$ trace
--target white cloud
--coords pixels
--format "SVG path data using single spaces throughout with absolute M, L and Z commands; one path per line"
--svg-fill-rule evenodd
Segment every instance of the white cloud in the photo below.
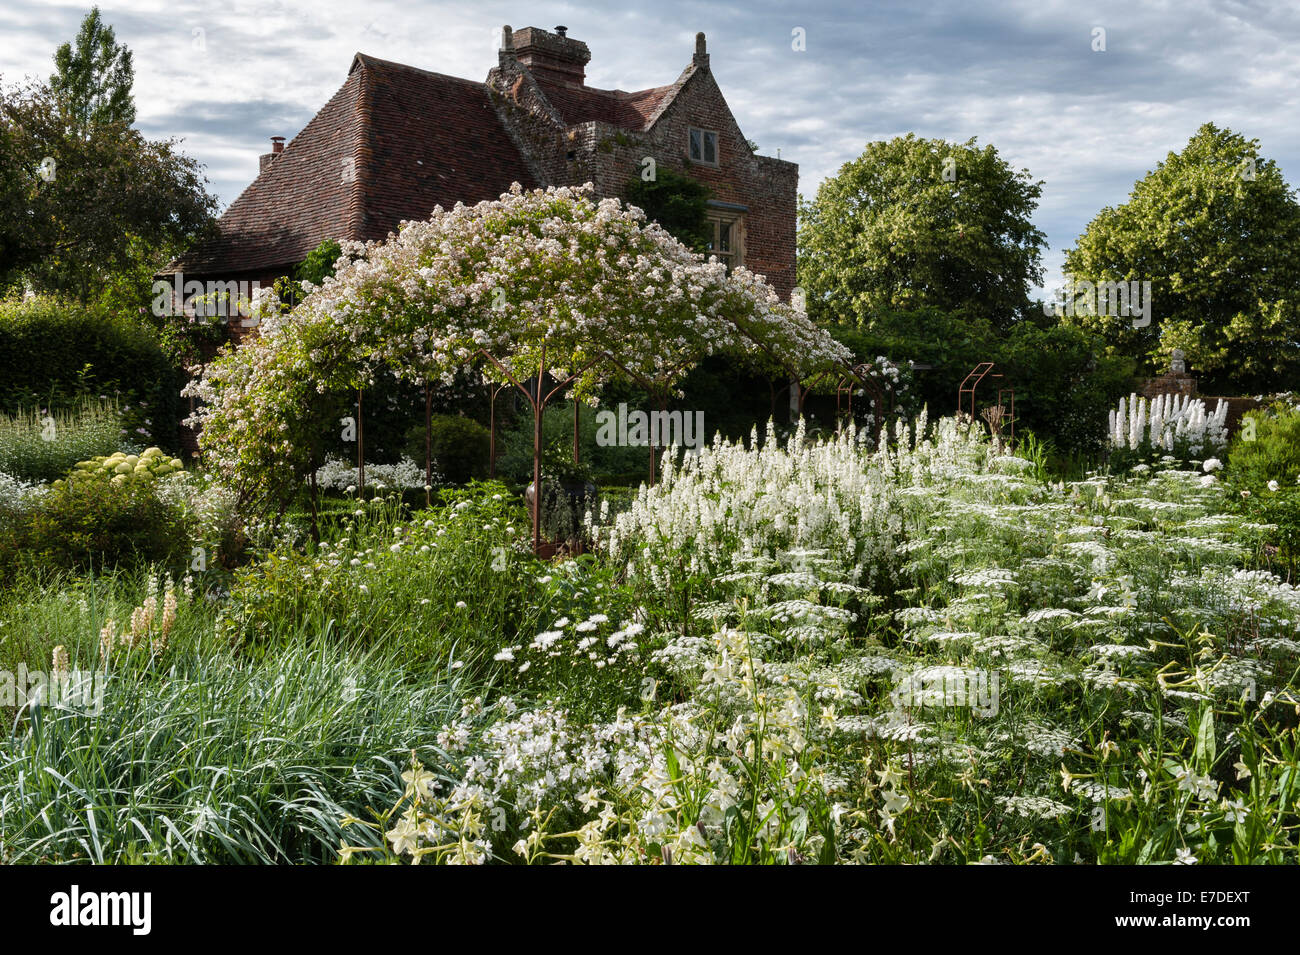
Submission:
M 1135 181 L 1208 120 L 1260 139 L 1265 153 L 1300 178 L 1300 138 L 1294 125 L 1300 70 L 1293 52 L 1300 37 L 1300 8 L 1252 0 L 1182 0 L 1140 4 L 1119 0 L 1081 7 L 1075 0 L 952 0 L 920 6 L 909 2 L 680 2 L 625 6 L 570 1 L 546 7 L 545 21 L 535 4 L 329 0 L 103 0 L 100 11 L 135 54 L 138 124 L 152 136 L 178 136 L 203 164 L 224 205 L 252 180 L 270 134 L 292 137 L 342 84 L 355 51 L 454 75 L 481 78 L 494 63 L 500 27 L 565 24 L 593 50 L 587 80 L 595 86 L 634 89 L 671 83 L 690 60 L 696 30 L 707 32 L 713 69 L 743 130 L 767 154 L 798 161 L 805 195 L 873 140 L 910 131 L 923 136 L 993 143 L 1007 160 L 1046 182 L 1037 220 L 1050 239 L 1048 285 L 1057 284 L 1060 255 L 1101 206 L 1123 201 Z M 88 5 L 84 0 L 7 0 L 0 12 L 0 62 L 5 82 L 50 74 L 54 48 L 73 37 Z M 1107 51 L 1092 51 L 1092 29 L 1106 28 Z M 805 29 L 806 52 L 791 49 L 793 28 Z

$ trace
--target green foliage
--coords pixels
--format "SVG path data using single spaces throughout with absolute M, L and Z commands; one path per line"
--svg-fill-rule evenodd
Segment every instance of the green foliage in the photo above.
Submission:
M 319 286 L 326 277 L 334 275 L 334 264 L 341 254 L 340 244 L 336 240 L 328 239 L 321 242 L 296 269 L 295 278 L 299 281 L 307 281 Z
M 869 143 L 864 153 L 822 184 L 815 199 L 800 206 L 799 283 L 806 290 L 809 314 L 822 325 L 869 324 L 873 315 L 883 311 L 930 306 L 952 312 L 967 308 L 999 326 L 1007 326 L 1028 303 L 1028 289 L 1042 279 L 1040 261 L 1044 235 L 1030 221 L 1042 188 L 1024 169 L 1016 173 L 991 146 L 920 139 L 911 134 L 888 141 Z
M 1081 329 L 1036 320 L 1017 323 L 998 344 L 994 352 L 997 370 L 1005 376 L 1003 380 L 1015 387 L 1016 432 L 1023 428 L 1052 439 L 1056 452 L 1066 455 L 1094 455 L 1106 432 L 1109 411 L 1116 400 L 1130 389 L 1133 367 L 1131 361 L 1119 356 L 1108 356 L 1098 336 Z M 991 404 L 996 398 L 995 387 L 979 396 Z
M 709 187 L 695 179 L 668 168 L 657 168 L 655 181 L 643 181 L 639 176 L 629 181 L 625 191 L 626 201 L 644 210 L 649 220 L 657 223 L 685 245 L 697 252 L 705 252 L 711 240 L 707 222 L 707 203 L 712 194 Z
M 1269 539 L 1270 550 L 1265 551 L 1266 563 L 1293 580 L 1300 576 L 1300 427 L 1300 407 L 1278 401 L 1270 408 L 1248 412 L 1228 449 L 1225 479 L 1239 508 L 1260 523 L 1274 527 Z
M 0 404 L 2 408 L 69 406 L 88 395 L 115 394 L 121 398 L 130 440 L 175 448 L 179 407 L 179 372 L 165 353 L 147 324 L 134 316 L 39 297 L 31 300 L 0 302 L 0 354 L 24 356 L 22 361 L 0 362 Z M 96 447 L 80 454 L 80 458 L 115 449 Z
M 1276 162 L 1259 156 L 1259 142 L 1205 123 L 1179 153 L 1172 153 L 1136 184 L 1127 202 L 1100 211 L 1065 257 L 1065 271 L 1077 281 L 1151 280 L 1153 311 L 1151 326 L 1133 330 L 1130 319 L 1076 314 L 1073 321 L 1100 329 L 1115 351 L 1139 359 L 1151 373 L 1166 368 L 1173 349 L 1181 349 L 1206 388 L 1223 393 L 1255 393 L 1300 380 L 1300 354 L 1295 347 L 1300 332 L 1300 206 Z
M 291 306 L 298 304 L 304 296 L 301 283 L 305 281 L 317 286 L 321 285 L 326 278 L 334 275 L 334 265 L 341 253 L 341 246 L 335 239 L 322 240 L 295 269 L 292 278 L 284 275 L 276 281 L 274 288 L 281 301 Z
M 1245 415 L 1228 450 L 1225 476 L 1239 488 L 1258 491 L 1266 487 L 1269 481 L 1275 481 L 1282 486 L 1295 486 L 1300 479 L 1300 408 L 1280 402 L 1267 409 L 1251 411 Z
M 436 466 L 447 480 L 457 484 L 487 477 L 490 449 L 490 434 L 487 428 L 470 418 L 454 415 L 431 415 L 428 435 L 432 456 Z M 426 461 L 426 426 L 422 423 L 411 427 L 407 433 L 406 453 L 412 460 L 421 464 Z
M 149 484 L 142 482 L 115 483 L 97 480 L 65 481 L 52 487 L 28 513 L 0 523 L 0 578 L 12 581 L 19 572 L 43 573 L 53 570 L 98 570 L 116 567 L 130 568 L 152 563 L 171 565 L 189 552 L 188 528 L 179 509 L 160 501 Z
M 958 389 L 965 376 L 980 362 L 993 361 L 1004 385 L 1015 386 L 1016 432 L 1027 428 L 1052 444 L 1053 457 L 1094 456 L 1105 433 L 1107 414 L 1116 399 L 1130 390 L 1133 363 L 1124 357 L 1107 355 L 1098 335 L 1083 329 L 1066 326 L 1040 315 L 1031 315 L 999 333 L 979 312 L 943 310 L 929 307 L 912 310 L 886 310 L 870 314 L 861 327 L 833 327 L 834 336 L 853 349 L 857 360 L 869 360 L 880 354 L 901 365 L 909 361 L 932 367 L 914 374 L 912 403 L 929 407 L 931 414 L 947 414 L 957 406 Z M 987 378 L 977 392 L 976 413 L 996 402 L 998 384 Z
M 446 505 L 412 515 L 409 522 L 382 500 L 367 501 L 362 516 L 348 518 L 333 539 L 310 553 L 282 547 L 237 572 L 221 625 L 222 633 L 251 651 L 270 652 L 294 634 L 323 635 L 365 646 L 387 645 L 410 665 L 447 665 L 458 659 L 470 671 L 483 671 L 506 635 L 514 635 L 538 591 L 534 561 L 524 545 L 529 524 L 517 498 L 506 497 L 502 486 L 472 485 L 463 492 L 440 492 Z M 313 587 L 302 587 L 303 574 L 311 574 Z
M 106 401 L 80 401 L 71 410 L 21 411 L 13 415 L 0 414 L 0 471 L 23 480 L 47 482 L 62 477 L 78 462 L 97 454 L 111 453 L 121 442 L 121 417 L 116 405 Z
M 101 20 L 99 9 L 96 5 L 83 19 L 74 50 L 72 43 L 65 43 L 55 52 L 56 73 L 50 77 L 50 87 L 80 127 L 117 124 L 129 125 L 135 121 L 135 108 L 132 95 L 133 71 L 131 51 L 123 45 L 115 43 L 115 31 Z
M 543 473 L 564 480 L 583 480 L 598 474 L 604 479 L 627 479 L 643 477 L 648 473 L 649 451 L 643 447 L 603 446 L 597 444 L 596 410 L 584 404 L 579 407 L 579 466 L 575 471 L 572 459 L 573 437 L 573 406 L 571 401 L 547 406 L 543 415 Z M 502 450 L 497 463 L 498 474 L 522 485 L 532 481 L 533 474 L 533 422 L 531 413 L 518 415 L 514 425 L 498 436 L 498 445 Z
M 0 155 L 0 210 L 9 213 L 0 220 L 0 246 L 7 252 L 0 267 L 0 286 L 25 279 L 36 291 L 56 292 L 83 302 L 94 301 L 112 289 L 115 302 L 137 302 L 149 287 L 148 274 L 203 235 L 212 223 L 217 202 L 207 193 L 198 162 L 179 153 L 175 141 L 150 141 L 124 121 L 101 122 L 85 127 L 50 88 L 31 84 L 25 88 L 0 91 L 0 127 L 6 127 L 4 150 Z M 120 289 L 122 275 L 128 288 Z
M 451 719 L 459 709 L 460 689 L 445 680 L 412 682 L 386 659 L 360 655 L 328 640 L 294 644 L 262 663 L 249 663 L 211 646 L 178 655 L 164 672 L 110 674 L 100 713 L 91 719 L 74 709 L 46 708 L 18 735 L 0 740 L 0 803 L 6 806 L 0 860 L 9 863 L 295 864 L 331 861 L 343 838 L 341 820 L 383 802 L 415 748 L 426 762 L 436 764 L 441 758 L 430 742 L 430 731 Z
M 773 390 L 786 386 L 786 382 L 773 382 L 725 354 L 705 356 L 680 382 L 680 398 L 672 402 L 672 407 L 703 413 L 706 443 L 718 432 L 729 438 L 740 438 L 748 435 L 755 424 L 780 414 L 789 403 L 781 404 L 786 395 L 778 395 L 774 406 Z M 639 448 L 628 456 L 625 479 L 638 483 L 648 475 L 647 451 Z M 604 407 L 615 407 L 618 400 L 627 400 L 629 408 L 653 409 L 653 403 L 639 390 L 625 397 L 610 397 L 602 401 Z

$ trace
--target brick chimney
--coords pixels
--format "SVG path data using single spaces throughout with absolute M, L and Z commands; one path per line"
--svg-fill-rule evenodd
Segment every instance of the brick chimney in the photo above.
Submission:
M 526 67 L 538 78 L 569 85 L 583 86 L 585 81 L 585 65 L 590 61 L 590 51 L 585 43 L 567 37 L 567 27 L 557 26 L 554 33 L 534 27 L 527 27 L 513 32 L 512 38 L 514 54 L 519 63 Z
M 283 152 L 284 146 L 284 136 L 271 136 L 272 147 L 272 151 L 266 154 L 262 154 L 259 159 L 259 173 L 264 172 L 277 157 Z

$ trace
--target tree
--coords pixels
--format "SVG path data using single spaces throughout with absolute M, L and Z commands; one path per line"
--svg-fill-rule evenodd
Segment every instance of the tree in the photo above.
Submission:
M 1149 372 L 1166 367 L 1173 349 L 1181 349 L 1207 387 L 1246 394 L 1297 386 L 1300 381 L 1300 205 L 1276 163 L 1259 155 L 1259 142 L 1205 123 L 1180 153 L 1172 153 L 1136 184 L 1126 203 L 1101 210 L 1065 257 L 1065 271 L 1076 282 L 1151 281 L 1151 325 L 1134 329 L 1132 318 L 1076 313 L 1071 320 L 1103 331 L 1113 350 L 1140 359 Z
M 983 315 L 999 327 L 1009 327 L 1028 304 L 1029 289 L 1042 280 L 1041 255 L 1045 236 L 1029 221 L 1042 189 L 1026 170 L 1014 171 L 991 146 L 977 147 L 974 139 L 958 144 L 909 136 L 869 144 L 861 157 L 843 166 L 837 175 L 822 184 L 815 199 L 800 206 L 799 279 L 807 295 L 809 313 L 821 323 L 870 325 L 874 312 L 931 306 L 951 312 L 965 308 Z
M 124 46 L 116 43 L 113 28 L 102 22 L 97 5 L 83 20 L 74 46 L 65 42 L 55 53 L 56 72 L 50 77 L 50 87 L 78 128 L 115 124 L 130 125 L 135 121 L 135 108 L 131 91 L 133 80 L 132 53 Z
M 627 202 L 644 210 L 649 221 L 657 222 L 674 237 L 694 251 L 705 252 L 711 239 L 707 219 L 707 203 L 712 193 L 704 183 L 665 167 L 656 171 L 656 178 L 652 181 L 645 181 L 638 177 L 631 180 L 625 191 Z
M 120 121 L 77 128 L 65 102 L 48 86 L 31 84 L 21 89 L 0 91 L 0 133 L 6 147 L 0 157 L 0 208 L 7 213 L 0 225 L 0 244 L 6 255 L 0 263 L 0 285 L 21 275 L 38 291 L 48 291 L 86 302 L 103 292 L 112 277 L 132 272 L 140 282 L 141 303 L 148 303 L 149 274 L 211 225 L 216 206 L 196 161 L 177 152 L 174 140 L 153 142 Z
M 186 391 L 205 402 L 197 414 L 206 458 L 238 492 L 244 507 L 257 510 L 288 498 L 309 466 L 313 434 L 327 425 L 319 415 L 322 395 L 363 390 L 383 371 L 422 384 L 468 365 L 518 389 L 534 411 L 534 488 L 541 489 L 544 407 L 563 393 L 578 399 L 593 397 L 605 382 L 620 377 L 668 385 L 685 373 L 694 358 L 728 349 L 785 364 L 792 372 L 817 371 L 849 354 L 748 270 L 706 261 L 617 199 L 592 200 L 591 185 L 524 192 L 516 183 L 499 201 L 436 209 L 428 222 L 410 222 L 386 242 L 345 243 L 337 272 L 289 312 L 270 294 L 259 296 L 254 309 L 266 316 L 256 337 L 217 358 Z M 533 541 L 540 541 L 539 508 L 534 508 Z

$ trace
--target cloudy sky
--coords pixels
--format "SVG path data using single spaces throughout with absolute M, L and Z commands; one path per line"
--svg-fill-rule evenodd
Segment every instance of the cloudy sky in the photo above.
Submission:
M 1300 4 L 1292 0 L 1123 0 L 959 0 L 955 2 L 744 2 L 516 3 L 409 0 L 102 0 L 100 10 L 135 56 L 138 125 L 151 137 L 178 137 L 202 164 L 224 208 L 251 181 L 273 134 L 292 138 L 345 80 L 351 57 L 357 51 L 449 74 L 481 79 L 495 62 L 500 26 L 566 26 L 592 50 L 588 84 L 630 90 L 670 83 L 690 60 L 696 31 L 707 33 L 712 68 L 743 130 L 767 154 L 797 161 L 805 195 L 871 141 L 903 134 L 994 144 L 1008 161 L 1046 182 L 1035 222 L 1049 237 L 1047 286 L 1058 284 L 1061 255 L 1099 208 L 1123 201 L 1135 181 L 1208 120 L 1255 138 L 1293 184 L 1300 184 Z M 54 48 L 73 37 L 90 4 L 63 0 L 5 0 L 0 10 L 0 81 L 49 76 Z M 797 51 L 791 37 L 801 28 L 807 48 Z

